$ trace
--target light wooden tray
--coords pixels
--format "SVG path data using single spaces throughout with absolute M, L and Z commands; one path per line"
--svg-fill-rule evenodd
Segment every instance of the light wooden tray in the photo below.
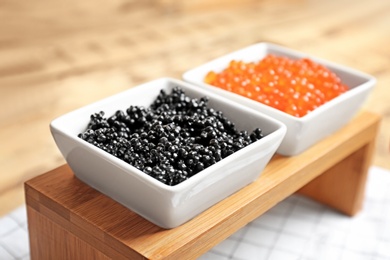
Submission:
M 62 166 L 28 181 L 25 185 L 30 241 L 31 259 L 195 259 L 287 197 L 297 191 L 351 216 L 357 213 L 362 205 L 368 169 L 370 165 L 380 120 L 378 115 L 368 112 L 362 112 L 339 131 L 320 142 L 302 154 L 292 157 L 274 156 L 258 180 L 212 207 L 194 219 L 175 229 L 163 230 L 78 180 L 67 165 Z

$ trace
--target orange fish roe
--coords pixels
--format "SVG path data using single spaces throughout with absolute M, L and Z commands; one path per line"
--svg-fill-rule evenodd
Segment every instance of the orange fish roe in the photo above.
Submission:
M 339 77 L 324 66 L 317 63 L 307 58 L 297 60 L 293 60 L 286 57 L 281 57 L 269 54 L 263 59 L 258 62 L 247 62 L 232 60 L 227 68 L 219 73 L 211 71 L 207 74 L 204 80 L 207 83 L 241 95 L 260 102 L 285 112 L 293 116 L 301 117 L 330 100 L 347 91 L 348 87 L 342 83 Z

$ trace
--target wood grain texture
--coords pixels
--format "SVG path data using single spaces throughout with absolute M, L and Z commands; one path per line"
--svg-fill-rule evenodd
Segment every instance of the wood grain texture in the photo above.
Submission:
M 348 215 L 353 216 L 359 212 L 363 205 L 368 169 L 371 163 L 374 141 L 364 146 L 341 161 L 343 162 L 338 163 L 319 176 L 299 190 L 299 193 L 310 197 L 320 202 L 328 205 Z
M 372 158 L 372 152 L 379 127 L 380 117 L 374 113 L 362 112 L 342 129 L 298 156 L 291 157 L 275 156 L 267 166 L 259 179 L 217 204 L 183 225 L 170 230 L 160 228 L 78 180 L 66 164 L 25 183 L 27 206 L 41 215 L 91 246 L 101 251 L 104 255 L 114 259 L 126 258 L 131 259 L 195 259 L 224 239 L 311 181 L 320 183 L 316 186 L 322 187 L 317 195 L 315 190 L 304 193 L 350 215 L 356 214 L 362 201 L 367 171 Z M 341 186 L 350 187 L 352 192 L 341 192 L 335 193 L 335 189 L 324 189 L 325 185 L 329 185 L 329 173 L 342 169 L 342 175 L 338 176 L 333 175 L 333 180 L 337 180 Z M 31 243 L 31 251 L 41 251 L 40 245 Z M 47 236 L 52 235 L 51 227 L 45 227 Z M 343 203 L 334 203 L 330 198 L 337 198 Z M 69 251 L 75 250 L 73 245 L 66 246 Z M 30 232 L 40 232 L 33 226 Z M 327 177 L 321 178 L 324 171 Z M 56 248 L 51 251 L 55 256 Z M 34 221 L 28 225 L 35 225 Z
M 78 237 L 74 235 L 62 226 L 54 222 L 43 214 L 41 214 L 31 207 L 27 207 L 27 212 L 29 220 L 29 240 L 32 247 L 38 249 L 32 251 L 30 255 L 31 259 L 56 259 L 60 260 L 73 259 L 87 259 L 106 260 L 111 259 L 101 252 L 101 248 L 98 249 L 92 246 Z M 74 250 L 69 250 L 70 247 Z
M 363 108 L 381 114 L 383 118 L 374 153 L 374 164 L 390 170 L 389 140 L 390 126 L 390 92 L 386 89 L 390 82 L 390 36 L 390 2 L 386 0 L 368 1 L 342 0 L 338 1 L 276 0 L 242 1 L 246 4 L 231 6 L 222 4 L 219 8 L 204 6 L 205 1 L 187 0 L 188 6 L 198 4 L 197 9 L 167 10 L 155 1 L 116 0 L 98 3 L 88 0 L 62 2 L 58 0 L 31 2 L 19 0 L 0 2 L 0 107 L 0 201 L 8 202 L 0 209 L 0 216 L 23 202 L 9 194 L 21 194 L 22 182 L 65 163 L 50 134 L 48 125 L 54 118 L 79 107 L 147 81 L 164 76 L 180 78 L 183 72 L 216 57 L 257 42 L 266 41 L 277 43 L 313 55 L 364 71 L 377 77 L 379 82 Z M 171 5 L 177 3 L 168 0 L 165 4 Z M 229 0 L 229 4 L 239 1 Z

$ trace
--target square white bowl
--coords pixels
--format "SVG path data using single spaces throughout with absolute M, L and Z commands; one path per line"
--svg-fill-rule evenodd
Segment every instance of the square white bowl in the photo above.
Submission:
M 260 174 L 279 146 L 286 132 L 285 126 L 280 122 L 253 110 L 183 81 L 167 78 L 162 78 L 141 85 L 68 113 L 52 121 L 50 127 L 52 134 L 59 149 L 76 176 L 82 181 L 159 226 L 165 228 L 172 228 L 178 226 L 191 219 L 214 204 L 225 198 L 258 178 Z M 126 110 L 130 105 L 149 107 L 162 88 L 168 93 L 176 86 L 181 87 L 190 98 L 210 97 L 208 106 L 223 112 L 226 117 L 236 124 L 237 129 L 251 132 L 258 126 L 266 136 L 229 156 L 175 186 L 166 185 L 116 157 L 79 138 L 78 134 L 85 131 L 91 114 L 103 111 L 108 118 L 118 110 Z
M 258 43 L 239 50 L 215 59 L 188 71 L 183 74 L 183 79 L 188 82 L 215 93 L 275 118 L 285 124 L 287 128 L 287 132 L 277 152 L 282 155 L 289 156 L 298 155 L 320 140 L 340 129 L 344 125 L 355 115 L 363 104 L 376 82 L 374 77 L 347 67 L 343 66 L 274 44 L 266 43 Z M 279 110 L 248 98 L 211 85 L 204 82 L 205 77 L 209 71 L 219 72 L 226 68 L 231 60 L 237 60 L 247 62 L 257 62 L 269 54 L 286 57 L 293 59 L 308 58 L 316 62 L 325 66 L 340 77 L 341 81 L 351 89 L 346 92 L 317 108 L 301 118 L 295 117 Z

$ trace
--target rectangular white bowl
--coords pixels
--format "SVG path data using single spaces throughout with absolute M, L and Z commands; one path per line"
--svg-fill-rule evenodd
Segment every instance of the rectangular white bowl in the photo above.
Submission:
M 183 75 L 183 79 L 188 82 L 215 93 L 275 118 L 285 124 L 287 128 L 287 133 L 277 153 L 287 156 L 292 156 L 301 153 L 314 144 L 325 137 L 333 133 L 344 125 L 355 115 L 366 99 L 376 82 L 374 77 L 347 67 L 343 66 L 274 44 L 266 43 L 258 43 L 239 50 L 213 60 L 188 71 Z M 242 96 L 205 83 L 204 79 L 209 71 L 219 72 L 226 68 L 231 60 L 237 60 L 247 62 L 257 62 L 269 54 L 273 54 L 279 56 L 284 56 L 293 59 L 308 58 L 316 62 L 325 66 L 339 76 L 344 84 L 345 84 L 351 89 L 321 106 L 301 118 L 297 118 L 279 110 Z
M 276 120 L 236 103 L 200 88 L 184 82 L 168 78 L 163 78 L 152 81 L 68 113 L 52 121 L 50 125 L 52 134 L 59 149 L 77 177 L 84 182 L 159 226 L 165 228 L 172 228 L 178 226 L 194 217 L 214 204 L 235 192 L 258 178 L 260 174 L 279 146 L 286 132 L 285 126 Z M 84 132 L 90 119 L 90 115 L 103 110 L 108 118 L 118 110 L 125 110 L 131 105 L 149 107 L 162 88 L 169 93 L 174 86 L 180 86 L 190 98 L 209 97 L 209 107 L 222 111 L 236 126 L 240 130 L 252 131 L 257 127 L 261 128 L 266 136 L 211 166 L 185 181 L 175 186 L 168 186 L 123 161 L 85 141 L 77 137 L 79 133 Z

